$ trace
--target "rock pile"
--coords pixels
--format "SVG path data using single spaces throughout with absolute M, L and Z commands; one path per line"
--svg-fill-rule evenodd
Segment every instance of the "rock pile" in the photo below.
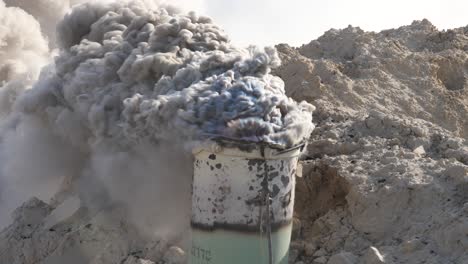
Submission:
M 318 106 L 313 118 L 317 123 L 303 161 L 302 177 L 298 182 L 296 208 L 300 225 L 293 248 L 296 252 L 296 261 L 309 263 L 468 263 L 468 133 L 468 27 L 439 32 L 427 19 L 400 28 L 374 33 L 351 27 L 341 30 L 330 30 L 318 39 L 299 48 L 292 48 L 286 45 L 278 46 L 283 63 L 277 74 L 285 80 L 288 94 L 298 101 L 304 99 Z

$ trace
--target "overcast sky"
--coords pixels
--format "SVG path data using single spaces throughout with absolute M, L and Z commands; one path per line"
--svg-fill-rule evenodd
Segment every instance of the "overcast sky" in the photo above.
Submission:
M 251 44 L 272 45 L 279 43 L 286 43 L 296 46 L 307 43 L 323 34 L 323 32 L 331 28 L 343 28 L 349 25 L 358 26 L 365 30 L 372 31 L 377 31 L 409 24 L 414 20 L 428 19 L 440 29 L 459 27 L 468 25 L 468 0 L 332 0 L 324 0 L 320 1 L 312 0 L 167 0 L 182 5 L 184 9 L 191 9 L 210 16 L 228 32 L 233 42 L 243 45 Z

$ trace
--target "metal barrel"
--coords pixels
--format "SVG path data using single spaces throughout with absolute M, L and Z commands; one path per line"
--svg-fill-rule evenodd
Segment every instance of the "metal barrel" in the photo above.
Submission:
M 245 150 L 232 147 L 227 148 L 201 149 L 194 152 L 194 167 L 191 222 L 192 242 L 189 263 L 194 264 L 288 264 L 288 254 L 291 237 L 294 199 L 295 174 L 299 155 L 301 151 L 300 147 L 282 151 L 267 147 L 259 146 L 253 149 Z

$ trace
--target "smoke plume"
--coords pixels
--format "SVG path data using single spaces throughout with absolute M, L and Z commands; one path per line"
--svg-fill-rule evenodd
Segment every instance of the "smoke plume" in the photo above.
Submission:
M 240 48 L 232 45 L 224 32 L 208 18 L 194 13 L 182 13 L 175 8 L 143 0 L 113 2 L 109 3 L 93 2 L 75 6 L 71 12 L 66 13 L 67 3 L 42 0 L 33 4 L 28 1 L 10 1 L 34 15 L 45 27 L 41 30 L 59 51 L 54 63 L 44 68 L 31 89 L 21 88 L 21 95 L 7 100 L 2 121 L 0 157 L 0 208 L 2 217 L 22 199 L 37 196 L 58 204 L 66 193 L 76 193 L 87 207 L 96 210 L 115 203 L 123 204 L 128 210 L 131 219 L 142 229 L 167 235 L 188 223 L 191 171 L 191 146 L 212 138 L 220 137 L 266 143 L 285 148 L 299 143 L 307 138 L 313 130 L 312 117 L 313 106 L 305 102 L 297 103 L 285 95 L 283 80 L 270 74 L 271 68 L 279 66 L 280 61 L 275 49 L 254 47 Z M 1 28 L 0 35 L 3 44 L 0 53 L 2 63 L 12 56 L 12 63 L 0 67 L 4 83 L 0 93 L 5 94 L 14 80 L 22 80 L 21 73 L 38 73 L 39 69 L 30 66 L 31 57 L 43 65 L 49 52 L 47 43 L 35 19 L 18 8 L 6 8 L 2 5 L 0 11 L 3 19 L 10 13 L 20 13 L 24 20 L 24 27 L 15 23 L 16 31 Z M 56 16 L 45 15 L 44 6 L 54 6 L 59 14 L 67 14 L 58 24 L 56 35 L 50 28 L 58 21 Z M 9 44 L 13 40 L 24 45 Z

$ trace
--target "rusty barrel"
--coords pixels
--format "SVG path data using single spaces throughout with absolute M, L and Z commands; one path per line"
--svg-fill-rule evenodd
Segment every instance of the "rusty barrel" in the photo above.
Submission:
M 299 155 L 302 149 L 300 146 L 286 150 L 277 149 L 261 146 L 243 150 L 235 147 L 217 147 L 199 149 L 194 152 L 194 166 L 191 221 L 192 241 L 190 256 L 190 264 L 260 264 L 265 263 L 284 264 L 288 263 L 288 252 L 291 238 L 294 198 L 295 174 Z

